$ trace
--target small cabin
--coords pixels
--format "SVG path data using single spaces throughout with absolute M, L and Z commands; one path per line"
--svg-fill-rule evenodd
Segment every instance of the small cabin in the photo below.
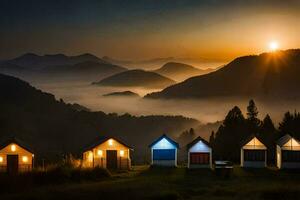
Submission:
M 15 138 L 4 141 L 0 146 L 0 171 L 2 172 L 6 172 L 10 174 L 16 174 L 19 172 L 24 172 L 31 171 L 33 167 L 34 156 L 33 151 L 29 148 L 30 147 L 19 140 Z
M 153 143 L 149 145 L 149 148 L 151 148 L 151 165 L 158 166 L 176 167 L 177 165 L 177 155 L 179 147 L 179 144 L 173 140 L 168 137 L 168 136 L 164 134 L 153 142 Z
M 241 167 L 250 168 L 263 168 L 267 166 L 267 147 L 255 136 L 250 136 L 243 144 L 241 148 Z
M 296 139 L 289 135 L 286 135 L 284 136 L 278 140 L 276 147 L 277 161 L 277 167 L 280 169 L 284 169 L 284 168 L 288 169 L 289 168 L 293 169 L 300 168 L 300 142 Z
M 187 145 L 188 159 L 188 168 L 212 168 L 212 149 L 207 141 L 202 138 L 200 136 Z
M 83 156 L 83 166 L 86 167 L 98 167 L 105 168 L 113 170 L 119 169 L 124 170 L 128 170 L 131 168 L 131 164 L 130 151 L 134 149 L 122 142 L 118 139 L 110 137 L 111 138 L 103 137 L 101 138 L 97 138 L 92 144 L 87 146 L 84 151 Z

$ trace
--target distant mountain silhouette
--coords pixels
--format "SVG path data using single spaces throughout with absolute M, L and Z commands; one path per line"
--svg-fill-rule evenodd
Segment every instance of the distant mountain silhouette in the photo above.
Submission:
M 152 71 L 159 74 L 170 78 L 177 81 L 182 81 L 186 79 L 191 77 L 209 73 L 215 70 L 211 69 L 205 69 L 207 70 L 198 69 L 190 65 L 189 65 L 182 63 L 172 62 L 168 62 L 160 68 L 156 70 Z
M 125 91 L 121 92 L 114 92 L 106 94 L 105 94 L 102 96 L 109 97 L 115 97 L 113 96 L 121 97 L 119 96 L 128 97 L 140 97 L 138 94 L 131 91 Z
M 76 56 L 67 56 L 63 54 L 59 54 L 47 55 L 42 56 L 35 54 L 31 53 L 27 53 L 17 58 L 16 58 L 2 62 L 2 65 L 9 64 L 11 64 L 33 70 L 40 69 L 50 66 L 63 65 L 73 65 L 79 63 L 90 61 L 107 64 L 109 63 L 91 54 L 84 54 Z
M 300 80 L 300 50 L 298 49 L 292 50 L 280 51 L 269 53 L 265 53 L 258 55 L 240 57 L 234 60 L 222 68 L 214 72 L 204 75 L 190 78 L 180 83 L 171 86 L 159 92 L 146 95 L 146 98 L 200 98 L 216 96 L 238 96 L 251 97 L 255 96 L 289 98 L 295 98 L 300 96 L 299 90 Z
M 176 134 L 190 127 L 197 126 L 199 121 L 179 116 L 144 116 L 138 117 L 127 114 L 122 115 L 112 114 L 108 114 L 101 112 L 90 112 L 85 108 L 76 104 L 65 104 L 63 100 L 57 101 L 53 95 L 36 89 L 26 82 L 10 76 L 0 74 L 0 136 L 1 141 L 13 134 L 32 146 L 35 151 L 36 161 L 42 160 L 40 158 L 56 159 L 67 153 L 82 153 L 82 148 L 87 144 L 94 140 L 98 135 L 113 136 L 118 137 L 136 149 L 141 148 L 144 150 L 139 150 L 134 154 L 135 158 L 139 157 L 143 159 L 148 151 L 147 146 L 148 143 L 163 133 Z
M 30 75 L 34 77 L 43 75 L 47 78 L 55 73 L 55 77 L 65 77 L 77 79 L 83 78 L 87 78 L 91 81 L 97 79 L 102 78 L 118 73 L 128 70 L 126 68 L 112 64 L 101 59 L 91 54 L 84 54 L 76 56 L 67 56 L 63 54 L 48 55 L 40 56 L 32 53 L 28 53 L 16 58 L 11 60 L 3 61 L 0 65 L 0 72 L 21 77 L 28 75 Z
M 95 84 L 103 86 L 109 86 L 130 87 L 136 87 L 155 88 L 164 88 L 171 85 L 175 83 L 176 82 L 166 77 L 160 75 L 156 73 L 142 70 L 129 70 L 124 72 L 123 72 L 113 75 L 102 80 L 98 82 L 94 83 Z

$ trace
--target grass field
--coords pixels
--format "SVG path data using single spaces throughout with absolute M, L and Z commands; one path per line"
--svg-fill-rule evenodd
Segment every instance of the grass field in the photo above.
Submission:
M 70 183 L 58 185 L 52 185 L 36 187 L 17 192 L 11 193 L 1 194 L 0 199 L 20 199 L 24 200 L 29 199 L 68 199 L 72 200 L 77 199 L 100 199 L 140 199 L 205 199 L 209 200 L 214 199 L 264 199 L 268 200 L 287 199 L 300 199 L 300 173 L 296 172 L 279 171 L 274 169 L 266 169 L 246 170 L 235 166 L 231 179 L 225 179 L 218 177 L 211 171 L 206 169 L 196 170 L 188 170 L 185 168 L 174 168 L 170 169 L 154 168 L 150 168 L 147 166 L 136 166 L 133 170 L 127 173 L 116 173 L 110 178 L 101 181 L 93 182 Z

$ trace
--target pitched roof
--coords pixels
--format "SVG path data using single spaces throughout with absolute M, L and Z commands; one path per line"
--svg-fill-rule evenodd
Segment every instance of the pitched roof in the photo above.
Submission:
M 179 148 L 179 144 L 170 138 L 165 134 L 164 134 L 158 138 L 148 146 L 151 148 L 153 146 L 162 139 L 164 138 L 169 142 L 175 146 L 177 147 L 175 148 Z
M 83 149 L 83 152 L 90 150 L 103 143 L 110 139 L 116 140 L 119 143 L 123 145 L 132 150 L 134 149 L 130 146 L 126 144 L 118 139 L 114 137 L 103 136 L 99 136 L 96 138 L 89 144 Z
M 10 144 L 14 143 L 15 144 L 16 144 L 26 150 L 30 152 L 31 153 L 33 153 L 34 152 L 32 148 L 27 144 L 23 141 L 18 138 L 17 139 L 14 135 L 13 137 L 11 137 L 7 139 L 2 141 L 0 145 L 0 150 L 1 150 Z
M 254 134 L 250 134 L 252 135 L 249 135 L 246 139 L 242 141 L 241 146 L 242 147 L 248 144 L 251 140 L 255 138 L 259 141 L 265 146 L 266 146 L 263 141 L 260 137 Z
M 285 135 L 278 140 L 277 143 L 278 146 L 283 147 L 289 140 L 293 139 L 297 142 L 300 143 L 300 141 L 291 136 L 292 135 L 287 134 Z
M 187 148 L 188 150 L 200 141 L 201 141 L 208 146 L 211 147 L 209 143 L 210 142 L 208 142 L 204 139 L 202 137 L 198 136 L 198 137 L 191 142 L 192 143 L 187 144 Z

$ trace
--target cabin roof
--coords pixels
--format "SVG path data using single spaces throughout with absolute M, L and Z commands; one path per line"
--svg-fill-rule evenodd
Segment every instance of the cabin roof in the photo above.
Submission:
M 202 137 L 198 136 L 198 137 L 191 142 L 192 143 L 187 144 L 187 149 L 189 150 L 191 148 L 200 141 L 201 141 L 209 147 L 211 147 L 209 143 L 210 142 L 208 142 L 204 139 Z
M 170 138 L 165 134 L 164 134 L 158 138 L 148 146 L 151 148 L 152 147 L 158 142 L 164 138 L 169 142 L 175 146 L 177 148 L 179 148 L 179 144 Z
M 242 147 L 248 144 L 252 139 L 257 138 L 257 140 L 258 140 L 265 146 L 266 146 L 263 141 L 262 138 L 261 138 L 258 136 L 254 134 L 250 134 L 252 135 L 249 135 L 246 139 L 242 141 L 241 146 Z
M 278 146 L 283 147 L 289 140 L 293 139 L 297 141 L 299 143 L 300 143 L 299 140 L 298 140 L 290 135 L 288 134 L 285 135 L 278 140 L 277 143 Z
M 22 140 L 21 140 L 18 138 L 14 136 L 9 138 L 5 140 L 3 140 L 0 144 L 0 150 L 1 150 L 10 144 L 14 143 L 15 144 L 16 144 L 26 150 L 30 152 L 31 153 L 33 153 L 34 152 L 32 148 Z
M 130 146 L 126 144 L 120 140 L 114 137 L 103 136 L 99 136 L 96 138 L 82 150 L 85 151 L 83 152 L 88 151 L 94 148 L 110 139 L 116 140 L 119 143 L 123 145 L 132 150 L 134 149 Z

